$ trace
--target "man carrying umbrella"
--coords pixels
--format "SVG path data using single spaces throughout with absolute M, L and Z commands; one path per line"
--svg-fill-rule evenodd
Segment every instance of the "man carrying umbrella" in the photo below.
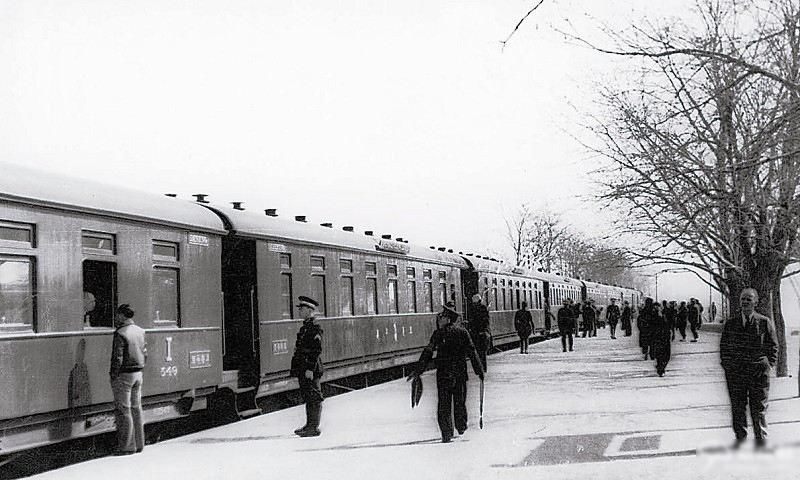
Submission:
M 468 331 L 457 322 L 459 315 L 456 311 L 454 302 L 450 301 L 443 306 L 442 316 L 447 318 L 448 322 L 432 334 L 429 344 L 425 348 L 414 370 L 408 378 L 417 382 L 416 378 L 423 373 L 427 364 L 433 357 L 433 351 L 438 353 L 435 361 L 438 399 L 438 423 L 441 431 L 443 444 L 450 442 L 454 434 L 453 427 L 462 435 L 467 428 L 467 411 L 465 403 L 466 399 L 468 374 L 465 361 L 468 356 L 475 373 L 483 382 L 484 370 Z

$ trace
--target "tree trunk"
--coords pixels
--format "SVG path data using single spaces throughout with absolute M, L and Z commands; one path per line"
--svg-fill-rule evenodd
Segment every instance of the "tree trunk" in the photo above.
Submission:
M 782 313 L 781 304 L 780 277 L 772 288 L 772 296 L 773 300 L 772 305 L 773 320 L 775 325 L 777 338 L 779 346 L 776 373 L 777 377 L 784 377 L 788 376 L 788 371 L 787 348 L 785 322 Z

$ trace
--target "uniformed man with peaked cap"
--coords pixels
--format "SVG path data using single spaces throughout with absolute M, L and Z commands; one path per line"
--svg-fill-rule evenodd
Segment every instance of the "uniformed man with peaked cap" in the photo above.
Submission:
M 316 300 L 306 296 L 299 296 L 297 307 L 300 315 L 303 319 L 303 323 L 297 335 L 294 354 L 291 363 L 291 375 L 298 379 L 301 396 L 306 406 L 306 425 L 295 430 L 294 433 L 302 437 L 320 436 L 321 432 L 319 428 L 323 398 L 321 387 L 321 378 L 324 371 L 320 357 L 322 350 L 322 338 L 323 330 L 315 321 L 316 310 L 319 304 Z
M 433 352 L 437 352 L 436 363 L 436 378 L 438 398 L 437 416 L 443 443 L 449 443 L 454 435 L 453 426 L 462 435 L 466 429 L 468 420 L 466 407 L 467 377 L 466 358 L 470 360 L 475 373 L 482 381 L 484 377 L 484 369 L 468 331 L 458 322 L 459 316 L 453 301 L 448 301 L 443 307 L 442 316 L 448 318 L 448 323 L 435 330 L 409 378 L 414 380 L 424 372 L 427 364 L 433 357 Z

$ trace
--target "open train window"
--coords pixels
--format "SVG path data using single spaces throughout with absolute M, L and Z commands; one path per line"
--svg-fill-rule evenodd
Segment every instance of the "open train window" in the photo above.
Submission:
M 292 273 L 281 273 L 281 312 L 282 318 L 287 319 L 293 318 L 293 306 L 292 283 Z
M 35 259 L 28 257 L 0 256 L 0 332 L 13 331 L 33 330 L 35 314 Z
M 389 303 L 389 313 L 399 313 L 398 298 L 398 282 L 394 279 L 390 279 L 387 286 Z
M 83 264 L 83 292 L 91 294 L 94 298 L 94 308 L 84 313 L 86 321 L 89 327 L 113 327 L 113 321 L 117 290 L 116 279 L 116 264 L 112 262 L 85 260 Z
M 425 282 L 423 285 L 424 307 L 424 312 L 433 312 L 433 301 L 432 282 Z
M 417 298 L 416 283 L 412 280 L 407 282 L 407 292 L 408 298 L 409 312 L 414 313 L 418 312 L 417 305 Z
M 341 316 L 350 316 L 354 315 L 354 311 L 353 307 L 354 303 L 354 296 L 353 277 L 345 276 L 340 278 L 340 294 Z
M 326 295 L 325 276 L 323 275 L 311 275 L 311 288 L 312 298 L 316 299 L 319 303 L 318 311 L 321 317 L 327 317 L 327 308 Z
M 367 278 L 366 281 L 366 298 L 365 296 L 367 314 L 378 314 L 377 282 L 377 278 Z

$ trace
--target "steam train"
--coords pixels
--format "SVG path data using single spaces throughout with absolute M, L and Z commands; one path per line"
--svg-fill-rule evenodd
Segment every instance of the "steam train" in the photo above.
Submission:
M 454 299 L 464 313 L 468 298 L 479 292 L 489 306 L 495 346 L 518 341 L 513 324 L 514 312 L 524 300 L 532 309 L 537 334 L 545 334 L 545 308 L 569 297 L 578 300 L 592 297 L 602 307 L 611 297 L 638 303 L 638 291 L 514 268 L 494 259 L 457 253 L 443 248 L 421 248 L 399 238 L 309 223 L 303 216 L 288 220 L 267 209 L 264 214 L 210 204 L 201 197 L 190 201 L 63 177 L 12 165 L 4 165 L 0 183 L 0 386 L 0 455 L 113 430 L 113 398 L 108 378 L 115 306 L 128 302 L 136 312 L 135 321 L 147 331 L 148 361 L 145 371 L 143 406 L 147 424 L 182 417 L 203 409 L 240 418 L 259 413 L 256 400 L 297 389 L 297 381 L 289 376 L 290 358 L 301 320 L 295 317 L 294 304 L 297 295 L 308 294 L 319 301 L 327 382 L 415 362 L 436 326 L 436 314 L 447 299 Z M 93 309 L 84 300 L 89 292 L 95 298 Z

